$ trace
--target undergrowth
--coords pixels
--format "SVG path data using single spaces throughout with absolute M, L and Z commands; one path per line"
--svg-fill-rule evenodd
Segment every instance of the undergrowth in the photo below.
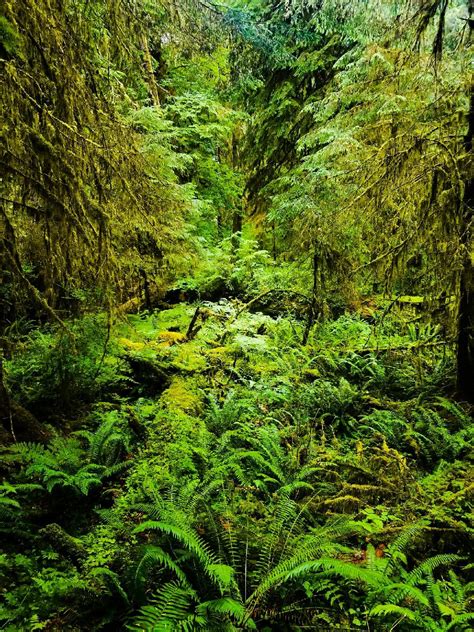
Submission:
M 348 312 L 335 320 L 317 323 L 306 345 L 300 344 L 305 324 L 289 314 L 278 318 L 251 312 L 239 301 L 189 305 L 117 319 L 108 331 L 106 318 L 90 316 L 70 324 L 71 334 L 51 328 L 29 331 L 3 369 L 11 396 L 48 426 L 51 439 L 40 445 L 14 438 L 2 452 L 0 583 L 4 598 L 0 618 L 3 630 L 327 630 L 470 630 L 472 625 L 469 553 L 472 525 L 468 518 L 472 500 L 472 419 L 467 407 L 448 398 L 452 383 L 452 353 L 443 345 L 424 345 L 437 340 L 434 331 L 412 331 L 376 314 L 368 318 Z M 197 306 L 199 310 L 194 331 L 188 329 Z

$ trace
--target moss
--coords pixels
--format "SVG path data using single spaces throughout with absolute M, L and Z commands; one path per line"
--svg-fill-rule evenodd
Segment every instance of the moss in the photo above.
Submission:
M 234 363 L 235 359 L 235 355 L 231 347 L 227 346 L 215 347 L 217 348 L 206 350 L 206 356 L 211 366 L 216 367 L 222 367 L 226 365 L 230 365 Z
M 232 348 L 228 346 L 221 346 L 208 350 L 207 353 L 211 358 L 220 357 L 222 357 L 230 353 L 232 353 Z
M 174 331 L 163 331 L 159 333 L 158 338 L 164 342 L 168 343 L 170 346 L 177 343 L 181 343 L 187 341 L 186 335 L 180 332 Z
M 23 57 L 21 49 L 22 42 L 21 37 L 17 29 L 4 16 L 0 16 L 0 52 L 7 57 Z
M 196 372 L 205 370 L 208 366 L 205 356 L 203 355 L 201 347 L 189 345 L 181 345 L 178 350 L 173 363 L 172 364 L 179 369 L 186 372 Z
M 181 304 L 174 307 L 160 312 L 154 316 L 154 323 L 156 328 L 160 331 L 166 331 L 173 330 L 186 331 L 189 325 L 194 309 L 193 307 L 185 304 Z
M 405 295 L 403 296 L 392 296 L 392 301 L 396 301 L 399 303 L 420 304 L 424 303 L 426 300 L 424 297 L 420 296 L 415 296 Z
M 281 365 L 265 356 L 257 356 L 252 358 L 250 364 L 249 362 L 249 367 L 252 372 L 262 378 L 266 376 L 276 375 L 281 373 L 282 369 Z
M 303 373 L 305 377 L 310 379 L 313 380 L 317 378 L 321 377 L 321 375 L 320 371 L 316 368 L 307 368 L 305 369 L 304 369 Z
M 168 408 L 158 412 L 151 425 L 146 449 L 141 455 L 141 461 L 133 476 L 133 486 L 140 486 L 140 480 L 148 482 L 151 476 L 154 481 L 165 486 L 176 479 L 191 475 L 195 475 L 202 466 L 207 457 L 210 435 L 204 420 L 180 410 L 172 410 Z
M 119 341 L 120 344 L 127 349 L 133 351 L 140 351 L 144 349 L 146 345 L 143 342 L 133 341 L 129 339 L 125 338 L 120 338 Z
M 191 379 L 176 377 L 173 380 L 169 388 L 162 394 L 161 401 L 169 411 L 180 412 L 180 411 L 196 415 L 200 413 L 202 406 L 201 396 L 198 394 L 195 382 Z

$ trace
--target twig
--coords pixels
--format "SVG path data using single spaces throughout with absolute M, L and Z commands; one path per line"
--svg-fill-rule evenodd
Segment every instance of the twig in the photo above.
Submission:
M 200 311 L 201 307 L 199 304 L 193 315 L 186 333 L 186 337 L 188 340 L 192 340 L 195 336 L 199 330 L 199 328 L 195 329 L 195 325 L 200 314 Z

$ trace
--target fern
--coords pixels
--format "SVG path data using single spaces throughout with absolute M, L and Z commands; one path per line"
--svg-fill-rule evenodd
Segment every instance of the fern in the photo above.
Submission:
M 407 581 L 411 586 L 415 586 L 426 576 L 430 577 L 438 567 L 446 565 L 451 565 L 463 559 L 461 556 L 450 554 L 441 554 L 427 559 L 422 562 L 408 574 Z
M 301 581 L 303 577 L 308 576 L 316 572 L 324 573 L 325 575 L 336 576 L 346 580 L 363 582 L 373 586 L 379 586 L 381 578 L 379 573 L 362 568 L 350 563 L 335 559 L 324 557 L 325 553 L 337 551 L 337 546 L 328 543 L 318 545 L 316 551 L 311 547 L 277 565 L 261 582 L 249 598 L 247 606 L 250 613 L 254 610 L 267 593 L 294 579 Z M 308 558 L 308 555 L 314 558 L 315 554 L 323 556 L 309 561 L 301 561 Z
M 157 632 L 163 632 L 172 630 L 176 624 L 185 621 L 191 616 L 192 610 L 192 606 L 196 599 L 196 592 L 189 587 L 184 587 L 177 583 L 173 582 L 169 582 L 161 587 L 159 594 L 152 600 L 150 605 L 143 607 L 136 618 L 136 622 L 129 626 L 129 630 L 147 630 Z
M 210 549 L 209 545 L 187 525 L 183 522 L 177 524 L 155 521 L 147 521 L 138 526 L 133 533 L 139 533 L 149 530 L 155 530 L 171 536 L 179 542 L 185 549 L 189 550 L 200 564 L 205 573 L 220 590 L 221 594 L 234 583 L 233 576 L 234 572 L 232 568 L 225 564 L 220 563 L 217 557 Z M 175 567 L 171 567 L 171 560 L 167 559 L 167 563 L 168 567 L 176 571 Z
M 474 621 L 474 613 L 465 613 L 453 616 L 451 622 L 447 624 L 445 631 L 454 630 L 464 630 L 467 632 L 472 629 L 472 625 L 470 625 L 470 622 Z
M 187 580 L 185 574 L 176 562 L 172 559 L 170 555 L 161 548 L 156 546 L 147 546 L 143 555 L 137 567 L 135 577 L 137 582 L 141 583 L 145 580 L 149 573 L 150 569 L 154 568 L 158 566 L 165 568 L 173 572 L 183 585 L 187 584 Z
M 124 456 L 130 446 L 130 438 L 123 428 L 120 427 L 121 420 L 117 415 L 116 411 L 112 411 L 101 417 L 100 424 L 95 432 L 85 431 L 81 431 L 74 433 L 78 436 L 85 439 L 88 444 L 88 457 L 91 462 L 101 464 L 109 467 L 117 464 Z
M 414 621 L 417 619 L 417 615 L 410 609 L 393 604 L 380 604 L 371 609 L 370 616 L 382 616 L 386 617 L 391 615 L 412 621 Z
M 149 605 L 142 607 L 134 622 L 127 628 L 131 630 L 149 630 L 155 632 L 163 632 L 173 630 L 189 631 L 200 630 L 212 632 L 226 631 L 235 632 L 240 628 L 245 616 L 245 610 L 242 604 L 228 596 L 217 599 L 200 602 L 197 593 L 188 586 L 183 586 L 174 582 L 169 582 L 161 587 L 158 594 L 151 601 Z M 252 621 L 246 620 L 243 629 L 257 629 Z M 236 621 L 237 627 L 231 621 Z

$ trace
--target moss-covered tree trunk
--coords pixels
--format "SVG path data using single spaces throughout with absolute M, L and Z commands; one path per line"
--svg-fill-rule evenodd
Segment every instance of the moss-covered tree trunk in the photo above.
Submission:
M 464 263 L 460 281 L 460 295 L 457 354 L 457 383 L 459 394 L 469 402 L 474 402 L 474 271 L 471 234 L 474 217 L 474 180 L 472 155 L 474 132 L 474 75 L 471 75 L 469 109 L 467 122 L 468 126 L 464 141 L 468 176 L 465 185 L 462 214 L 462 239 Z M 473 37 L 474 0 L 468 0 L 468 18 L 469 38 Z
M 308 338 L 312 327 L 318 315 L 318 301 L 319 303 L 318 295 L 321 285 L 320 257 L 319 256 L 318 246 L 317 243 L 314 247 L 314 252 L 312 261 L 313 281 L 311 300 L 309 310 L 307 323 L 303 335 L 302 342 L 303 346 L 307 344 Z
M 153 106 L 160 107 L 160 100 L 158 91 L 158 87 L 155 76 L 153 66 L 153 62 L 149 47 L 147 35 L 144 32 L 141 37 L 141 43 L 142 47 L 144 64 L 148 87 Z
M 464 254 L 464 265 L 461 273 L 457 357 L 457 373 L 458 389 L 461 396 L 470 402 L 474 402 L 474 267 L 472 257 L 472 242 L 471 238 L 472 224 L 474 217 L 474 179 L 472 175 L 472 153 L 474 130 L 474 83 L 471 84 L 470 105 L 468 120 L 468 129 L 465 139 L 464 145 L 468 167 L 471 171 L 465 186 L 463 205 L 462 238 Z

